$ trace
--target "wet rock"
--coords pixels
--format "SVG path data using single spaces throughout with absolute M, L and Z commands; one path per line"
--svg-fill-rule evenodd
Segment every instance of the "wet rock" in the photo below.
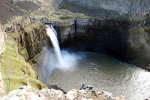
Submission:
M 59 90 L 62 91 L 65 95 L 67 92 L 66 91 L 56 85 L 49 85 L 48 88 L 51 89 Z
M 84 89 L 85 90 L 92 90 L 94 88 L 90 85 L 85 85 L 83 84 L 81 88 L 80 89 L 80 90 Z
M 147 70 L 148 71 L 150 71 L 150 65 L 146 65 L 144 66 L 140 66 L 143 68 Z

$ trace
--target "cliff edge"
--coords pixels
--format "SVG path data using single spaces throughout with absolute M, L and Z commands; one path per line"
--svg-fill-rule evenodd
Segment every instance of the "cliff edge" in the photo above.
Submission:
M 120 17 L 131 16 L 135 16 L 140 14 L 145 15 L 149 13 L 150 13 L 150 1 L 148 0 L 64 0 L 60 6 L 60 8 L 63 8 L 71 10 L 77 12 L 81 12 L 86 14 L 103 18 L 109 18 Z

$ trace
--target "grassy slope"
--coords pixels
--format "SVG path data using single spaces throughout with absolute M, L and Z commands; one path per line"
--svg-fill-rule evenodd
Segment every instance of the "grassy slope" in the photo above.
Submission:
M 32 88 L 36 90 L 46 87 L 46 86 L 41 83 L 37 78 L 37 73 L 33 70 L 31 65 L 25 61 L 25 59 L 20 55 L 19 54 L 17 51 L 17 44 L 13 38 L 9 36 L 6 42 L 6 49 L 3 55 L 2 62 L 2 75 L 5 82 L 6 87 L 6 91 L 8 92 L 15 89 L 19 88 L 21 86 L 29 84 L 33 87 Z

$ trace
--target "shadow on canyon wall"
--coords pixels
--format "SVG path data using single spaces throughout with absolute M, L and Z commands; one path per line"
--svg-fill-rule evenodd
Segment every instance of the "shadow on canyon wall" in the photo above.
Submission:
M 121 60 L 141 66 L 146 66 L 148 67 L 150 63 L 150 54 L 149 56 L 150 48 L 150 44 L 149 46 L 150 40 L 149 34 L 150 32 L 149 21 L 144 20 L 137 23 L 133 22 L 132 21 L 132 20 L 125 19 L 127 20 L 106 20 L 88 19 L 76 19 L 77 21 L 76 26 L 74 22 L 73 21 L 72 25 L 68 24 L 68 26 L 64 26 L 59 23 L 54 23 L 55 26 L 58 33 L 62 35 L 60 40 L 62 42 L 61 47 L 71 47 L 76 49 L 77 50 L 83 50 L 102 53 L 115 57 Z

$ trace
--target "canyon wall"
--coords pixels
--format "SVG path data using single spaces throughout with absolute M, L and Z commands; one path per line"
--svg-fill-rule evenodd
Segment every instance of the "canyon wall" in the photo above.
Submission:
M 17 32 L 7 32 L 7 36 L 6 45 L 5 51 L 4 51 L 1 59 L 0 60 L 1 67 L 0 70 L 0 74 L 2 74 L 2 77 L 0 76 L 0 93 L 3 90 L 1 89 L 5 90 L 5 93 L 18 88 L 21 86 L 26 85 L 30 86 L 35 90 L 39 90 L 46 87 L 43 83 L 38 80 L 38 75 L 33 68 L 34 68 L 33 65 L 34 64 L 36 63 L 34 59 L 42 50 L 44 46 L 48 41 L 46 38 L 45 29 L 43 25 L 39 24 L 34 24 L 24 27 L 20 26 L 20 30 L 19 27 Z M 30 60 L 33 59 L 31 62 L 32 63 L 30 63 L 25 60 Z M 3 82 L 5 87 L 2 88 Z M 1 78 L 3 78 L 3 80 L 1 80 Z M 46 42 L 46 43 L 44 42 L 45 40 Z
M 60 36 L 61 46 L 64 47 L 72 47 L 76 49 L 77 50 L 84 50 L 97 52 L 106 54 L 114 57 L 123 61 L 125 61 L 145 68 L 149 70 L 150 61 L 150 57 L 149 53 L 150 49 L 150 29 L 149 24 L 150 26 L 149 16 L 142 18 L 142 20 L 132 19 L 121 20 L 117 19 L 107 19 L 103 20 L 92 18 L 79 18 L 75 20 L 77 21 L 72 20 L 64 23 L 62 22 L 52 22 L 55 28 Z M 76 21 L 76 26 L 75 24 Z
M 150 12 L 150 1 L 148 0 L 64 0 L 60 6 L 60 8 L 63 8 L 71 10 L 77 12 L 81 12 L 86 14 L 95 16 L 104 18 L 113 17 L 118 17 L 122 16 L 123 18 L 125 15 L 129 16 L 127 15 L 135 16 L 136 14 L 140 14 L 144 15 Z
M 31 25 L 30 25 L 24 28 L 20 27 L 20 30 L 16 34 L 20 35 L 17 37 L 18 45 L 18 50 L 20 54 L 26 58 L 26 60 L 30 60 L 32 59 L 42 51 L 43 47 L 48 46 L 50 40 L 47 35 L 46 33 L 45 26 L 42 24 L 33 24 Z
M 149 53 L 150 49 L 150 16 L 149 18 L 150 10 L 150 1 L 146 0 L 63 0 L 63 1 L 59 6 L 59 8 L 63 9 L 67 9 L 73 12 L 83 13 L 86 15 L 95 17 L 92 19 L 78 19 L 77 17 L 77 26 L 76 35 L 72 36 L 72 35 L 67 35 L 71 38 L 68 42 L 77 46 L 81 45 L 78 49 L 82 48 L 86 48 L 86 50 L 91 51 L 95 51 L 108 54 L 109 55 L 117 58 L 143 67 L 149 70 L 150 70 L 150 57 Z M 67 28 L 61 28 L 70 34 L 75 32 L 74 26 L 72 25 L 73 28 L 69 31 L 69 29 Z M 73 42 L 71 43 L 70 41 L 72 41 L 72 37 L 73 37 Z

